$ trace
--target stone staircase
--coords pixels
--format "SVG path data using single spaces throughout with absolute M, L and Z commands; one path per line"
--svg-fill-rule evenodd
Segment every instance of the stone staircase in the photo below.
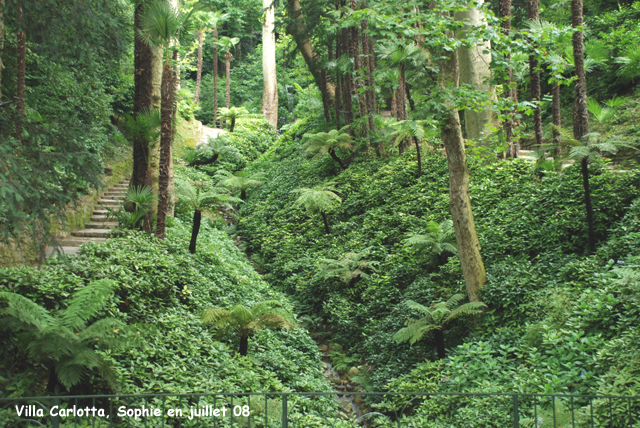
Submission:
M 528 160 L 534 162 L 538 160 L 535 156 L 535 151 L 531 150 L 518 150 L 518 158 Z M 622 173 L 629 172 L 628 170 L 616 169 L 616 165 L 608 164 L 608 168 L 611 172 L 618 173 Z M 562 168 L 565 168 L 575 163 L 575 161 L 571 159 L 563 161 L 566 162 L 562 164 Z M 546 160 L 553 160 L 553 157 L 547 157 Z
M 117 222 L 113 220 L 107 221 L 108 208 L 114 210 L 119 208 L 120 204 L 124 201 L 124 197 L 129 185 L 129 180 L 125 179 L 107 189 L 107 190 L 98 201 L 90 218 L 91 222 L 85 225 L 85 229 L 71 231 L 69 236 L 59 239 L 59 248 L 48 247 L 45 252 L 46 256 L 50 257 L 57 254 L 73 255 L 79 251 L 81 245 L 88 242 L 103 242 L 108 238 L 111 231 L 117 226 Z

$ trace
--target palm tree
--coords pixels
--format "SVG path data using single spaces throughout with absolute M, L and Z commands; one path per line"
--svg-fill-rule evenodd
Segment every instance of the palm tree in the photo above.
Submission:
M 213 100 L 213 123 L 215 128 L 217 120 L 218 99 L 217 98 L 218 92 L 217 88 L 218 66 L 218 47 L 217 43 L 218 37 L 217 27 L 219 23 L 228 18 L 228 14 L 223 14 L 218 11 L 211 14 L 211 19 L 210 24 L 213 29 Z
M 337 130 L 332 130 L 328 132 L 322 132 L 315 134 L 306 134 L 302 137 L 307 140 L 303 147 L 307 154 L 314 153 L 318 156 L 328 153 L 340 166 L 341 168 L 346 169 L 347 167 L 335 152 L 338 147 L 342 147 L 347 149 L 352 150 L 353 146 L 350 142 L 351 138 L 349 134 L 341 132 Z
M 142 29 L 136 36 L 154 49 L 164 47 L 164 64 L 161 88 L 161 138 L 158 189 L 159 200 L 155 235 L 159 238 L 164 239 L 169 196 L 169 166 L 171 158 L 171 148 L 173 137 L 173 115 L 177 77 L 171 65 L 171 58 L 177 60 L 177 48 L 173 49 L 170 57 L 168 47 L 184 40 L 190 29 L 189 24 L 189 19 L 193 10 L 187 14 L 181 13 L 163 0 L 156 0 L 145 4 L 141 17 Z
M 223 186 L 240 191 L 241 193 L 240 200 L 247 200 L 247 191 L 249 188 L 261 185 L 264 174 L 260 172 L 252 174 L 251 175 L 245 171 L 239 171 L 234 174 L 225 170 L 219 170 L 214 178 L 220 180 L 217 184 Z
M 361 279 L 368 276 L 366 270 L 376 271 L 375 267 L 379 262 L 362 260 L 362 257 L 366 255 L 368 248 L 358 253 L 347 253 L 339 259 L 321 259 L 322 266 L 319 272 L 321 276 L 326 278 L 331 277 L 338 277 L 346 286 L 352 286 Z
M 185 152 L 183 159 L 188 165 L 192 167 L 200 165 L 206 165 L 211 164 L 222 158 L 236 158 L 239 156 L 236 148 L 230 145 L 230 141 L 226 138 L 218 135 L 216 138 L 209 138 L 207 142 L 203 144 L 200 144 L 194 148 L 189 147 Z
M 454 255 L 458 252 L 453 224 L 452 220 L 445 220 L 439 224 L 433 221 L 429 221 L 427 225 L 427 234 L 409 233 L 404 241 L 404 247 L 410 247 L 419 252 L 426 251 L 435 255 L 439 265 L 444 264 L 448 254 Z
M 421 319 L 410 319 L 406 322 L 407 327 L 401 329 L 392 337 L 399 343 L 409 341 L 411 345 L 420 340 L 427 333 L 433 331 L 435 335 L 438 359 L 445 358 L 445 352 L 443 331 L 448 323 L 463 316 L 476 315 L 482 313 L 482 310 L 488 306 L 481 302 L 472 302 L 460 305 L 460 302 L 465 299 L 465 295 L 461 293 L 452 296 L 448 301 L 436 303 L 430 307 L 426 307 L 420 304 L 410 300 L 406 302 L 407 308 L 418 311 L 424 315 Z
M 218 114 L 220 118 L 229 119 L 231 122 L 229 132 L 233 132 L 235 126 L 236 120 L 247 115 L 249 113 L 245 107 L 234 107 L 226 108 L 222 107 L 218 109 Z
M 205 323 L 212 323 L 214 328 L 220 329 L 225 332 L 230 329 L 234 330 L 240 335 L 239 353 L 243 356 L 247 356 L 248 350 L 248 341 L 249 337 L 264 328 L 283 328 L 287 331 L 295 326 L 294 320 L 289 312 L 283 308 L 281 302 L 274 300 L 268 300 L 257 303 L 250 310 L 243 305 L 239 304 L 228 310 L 217 308 L 212 308 L 207 310 L 203 313 L 202 320 Z
M 239 42 L 239 38 L 222 37 L 215 42 L 222 50 L 225 54 L 225 65 L 226 87 L 225 98 L 226 108 L 230 108 L 230 61 L 233 56 L 231 53 L 231 49 Z
M 325 185 L 319 185 L 312 188 L 300 188 L 293 191 L 293 193 L 300 195 L 295 202 L 295 206 L 303 206 L 311 214 L 319 212 L 323 218 L 325 231 L 327 234 L 331 234 L 331 230 L 329 226 L 326 212 L 342 202 L 342 200 L 334 191 L 330 184 Z
M 176 182 L 176 193 L 179 202 L 185 204 L 191 208 L 194 212 L 192 231 L 189 249 L 190 253 L 194 254 L 196 250 L 196 243 L 201 223 L 202 213 L 211 214 L 223 208 L 232 208 L 232 203 L 238 203 L 242 200 L 229 195 L 226 188 L 222 187 L 215 187 L 204 190 L 204 185 L 201 183 L 192 183 L 177 179 Z
M 65 310 L 51 312 L 24 296 L 9 292 L 0 292 L 0 302 L 4 302 L 7 306 L 0 306 L 0 324 L 4 330 L 14 331 L 20 338 L 20 342 L 32 360 L 47 367 L 49 374 L 47 389 L 48 394 L 59 395 L 60 384 L 68 390 L 80 382 L 87 370 L 98 369 L 101 375 L 114 390 L 115 381 L 107 361 L 95 350 L 99 346 L 113 348 L 122 347 L 129 343 L 125 334 L 127 327 L 124 323 L 113 318 L 104 318 L 91 322 L 103 312 L 114 293 L 115 282 L 103 279 L 89 284 L 74 293 Z
M 404 120 L 389 124 L 396 129 L 395 133 L 396 137 L 395 145 L 400 146 L 407 138 L 411 138 L 415 144 L 417 153 L 418 171 L 418 177 L 422 177 L 422 168 L 421 159 L 420 144 L 427 136 L 435 138 L 437 131 L 436 127 L 431 126 L 428 132 L 425 126 L 432 122 L 425 120 L 414 121 L 412 120 Z

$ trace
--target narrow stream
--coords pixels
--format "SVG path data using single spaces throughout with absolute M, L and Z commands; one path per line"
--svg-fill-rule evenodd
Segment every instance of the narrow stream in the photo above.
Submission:
M 333 386 L 336 391 L 344 393 L 335 395 L 338 403 L 341 417 L 348 419 L 353 419 L 361 416 L 367 411 L 363 411 L 364 403 L 361 397 L 356 395 L 344 394 L 355 390 L 354 386 L 348 378 L 341 377 L 340 375 L 333 367 L 330 360 L 328 348 L 325 346 L 321 346 L 320 349 L 323 355 L 323 367 L 324 373 L 327 379 Z

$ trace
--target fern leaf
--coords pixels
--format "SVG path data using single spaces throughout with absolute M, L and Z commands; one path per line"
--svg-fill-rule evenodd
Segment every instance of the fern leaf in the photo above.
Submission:
M 483 310 L 487 308 L 486 304 L 482 302 L 472 302 L 462 305 L 449 313 L 443 320 L 443 325 L 455 319 L 462 317 L 462 316 L 477 315 L 481 314 Z
M 99 311 L 103 309 L 108 299 L 113 293 L 115 282 L 104 279 L 92 282 L 74 294 L 71 302 L 65 311 L 62 320 L 62 325 L 73 330 L 77 330 L 85 327 L 87 321 L 96 315 Z
M 18 294 L 7 292 L 0 292 L 0 301 L 5 300 L 8 306 L 4 308 L 0 308 L 0 316 L 6 316 L 13 317 L 29 327 L 34 327 L 38 330 L 42 330 L 50 326 L 55 323 L 54 319 L 48 312 L 48 311 L 25 297 Z

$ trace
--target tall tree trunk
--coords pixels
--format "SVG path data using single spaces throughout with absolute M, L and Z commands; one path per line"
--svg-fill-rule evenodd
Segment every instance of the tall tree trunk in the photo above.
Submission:
M 477 90 L 486 92 L 490 102 L 496 101 L 495 88 L 491 85 L 486 83 L 491 77 L 490 65 L 491 61 L 491 43 L 485 40 L 468 48 L 461 47 L 457 49 L 460 67 L 460 82 L 471 85 Z M 465 128 L 465 134 L 468 139 L 477 140 L 488 124 L 493 122 L 493 112 L 490 104 L 478 112 L 468 109 L 464 110 Z M 470 27 L 475 28 L 488 25 L 483 12 L 475 7 L 470 7 L 465 11 L 455 12 L 455 20 L 465 22 L 464 29 L 457 34 L 458 38 L 467 38 L 467 32 Z M 485 0 L 480 0 L 476 3 L 481 6 Z
M 422 177 L 422 165 L 421 154 L 420 145 L 417 138 L 414 137 L 414 141 L 416 148 L 417 155 L 418 171 L 418 177 Z
M 328 221 L 327 214 L 323 211 L 321 211 L 321 215 L 323 219 L 324 225 L 325 230 L 326 234 L 331 234 L 331 230 Z
M 330 149 L 328 153 L 329 153 L 332 158 L 333 159 L 339 164 L 341 168 L 346 169 L 347 167 L 337 155 L 336 156 L 335 149 Z
M 352 70 L 347 70 L 342 77 L 343 82 L 343 86 L 342 90 L 344 110 L 345 122 L 346 125 L 350 125 L 354 120 L 354 112 L 352 99 L 353 91 L 353 75 Z M 341 31 L 341 44 L 342 50 L 341 54 L 346 54 L 350 57 L 349 29 L 343 28 Z
M 218 52 L 217 48 L 215 44 L 218 38 L 217 28 L 213 28 L 213 41 L 214 45 L 213 52 L 213 111 L 213 126 L 217 128 L 217 121 L 218 99 L 217 81 L 218 75 Z
M 275 21 L 275 7 L 272 0 L 263 0 L 264 18 L 264 22 L 262 32 L 262 39 L 263 55 L 262 59 L 263 71 L 263 94 L 261 112 L 272 126 L 277 127 L 278 115 L 278 91 L 277 86 L 276 63 Z
M 226 80 L 225 97 L 225 101 L 227 110 L 230 106 L 230 61 L 233 56 L 229 50 L 225 54 L 225 74 Z
M 366 20 L 361 21 L 362 50 L 363 60 L 363 65 L 366 79 L 365 83 L 367 88 L 364 93 L 364 97 L 366 105 L 366 109 L 368 117 L 368 126 L 370 131 L 375 131 L 375 126 L 373 118 L 373 111 L 374 93 L 372 87 L 372 76 L 370 62 L 371 61 L 370 56 L 373 54 L 370 50 L 370 46 L 369 37 L 366 32 L 368 28 L 368 24 Z M 377 154 L 379 155 L 379 148 L 376 147 Z
M 189 248 L 189 252 L 193 255 L 196 251 L 196 244 L 199 231 L 201 224 L 201 210 L 195 210 L 194 213 L 192 231 L 190 243 Z
M 240 355 L 245 356 L 247 356 L 248 352 L 248 335 L 246 334 L 242 334 L 240 339 L 239 350 Z
M 508 144 L 508 149 L 507 156 L 513 158 L 517 157 L 518 149 L 517 145 L 513 143 L 514 124 L 513 111 L 510 110 L 506 112 L 507 117 L 504 121 L 503 126 L 506 141 Z M 502 27 L 505 34 L 508 38 L 511 30 L 511 0 L 500 0 L 500 5 L 499 10 L 501 19 L 504 19 L 502 23 Z M 513 77 L 513 71 L 511 67 L 507 68 L 506 88 L 504 94 L 505 98 L 515 101 L 514 97 L 514 93 L 517 94 Z M 505 60 L 509 61 L 511 57 L 510 52 L 505 55 Z
M 319 88 L 322 83 L 321 74 L 320 72 L 321 66 L 319 58 L 305 33 L 304 19 L 299 0 L 287 0 L 287 12 L 291 22 L 287 26 L 287 33 L 293 37 L 299 50 L 302 55 L 309 70 L 312 74 L 315 82 Z M 320 91 L 328 96 L 328 104 L 332 105 L 334 101 L 336 87 L 330 82 L 326 82 L 326 91 Z
M 361 86 L 361 71 L 360 48 L 360 33 L 358 27 L 354 25 L 351 29 L 350 55 L 354 62 L 353 85 L 352 89 L 353 93 L 357 95 L 358 103 L 358 117 L 361 118 L 366 116 L 366 103 L 364 97 L 365 97 L 364 93 L 360 93 L 359 89 Z M 356 0 L 350 0 L 350 7 L 353 11 L 357 11 L 357 4 Z
M 560 85 L 556 80 L 552 84 L 552 119 L 554 127 L 552 132 L 553 133 L 554 154 L 557 154 L 559 150 L 560 138 L 560 129 L 562 124 L 561 117 Z
M 152 50 L 151 67 L 151 85 L 152 89 L 151 102 L 151 110 L 160 112 L 161 108 L 161 89 L 163 69 L 163 55 L 164 49 L 161 47 Z M 158 194 L 160 156 L 160 142 L 156 141 L 149 145 L 149 160 L 148 173 L 150 186 L 153 188 L 154 194 Z M 152 233 L 152 221 L 154 214 L 157 214 L 158 208 L 158 203 L 157 199 L 153 206 L 153 209 L 149 211 L 145 217 L 145 222 L 142 229 L 149 233 Z
M 469 191 L 469 174 L 464 143 L 457 106 L 453 105 L 447 105 L 444 115 L 444 121 L 441 132 L 441 137 L 446 150 L 449 170 L 450 192 L 450 206 L 457 244 L 469 301 L 474 302 L 481 301 L 477 293 L 486 281 L 486 274 L 480 251 L 480 246 L 474 223 Z M 456 52 L 449 52 L 450 58 L 439 60 L 441 90 L 449 90 L 452 86 L 457 88 L 459 80 L 459 69 Z
M 198 54 L 197 61 L 198 59 L 197 68 L 197 77 L 195 95 L 194 100 L 194 104 L 198 105 L 199 101 L 201 84 L 202 68 L 202 64 L 203 36 L 203 32 L 201 29 L 198 33 Z
M 336 129 L 340 130 L 341 126 L 342 99 L 342 90 L 341 92 L 342 84 L 342 79 L 341 74 L 337 66 L 336 69 L 336 73 L 335 98 L 334 103 L 336 114 Z M 340 57 L 342 48 L 341 47 L 341 37 L 337 35 L 336 40 L 336 62 Z
M 159 185 L 157 223 L 156 222 L 155 236 L 164 240 L 169 201 L 169 161 L 171 157 L 171 147 L 173 136 L 172 122 L 173 108 L 175 93 L 175 76 L 169 61 L 165 61 L 162 79 L 161 134 L 161 150 L 159 174 Z
M 231 118 L 230 130 L 229 131 L 231 134 L 234 130 L 234 129 L 236 121 L 236 117 L 235 116 Z
M 22 27 L 23 16 L 22 15 L 22 6 L 18 4 L 16 8 L 17 16 L 16 27 L 17 43 L 17 63 L 16 67 L 17 77 L 17 81 L 16 94 L 17 98 L 16 102 L 17 110 L 19 113 L 18 121 L 16 124 L 16 138 L 21 140 L 22 128 L 21 124 L 22 118 L 25 114 L 25 84 L 26 62 L 26 47 L 25 32 Z
M 5 0 L 0 0 L 0 102 L 2 99 L 2 69 L 4 68 L 2 59 L 4 50 L 4 45 L 5 27 L 4 18 Z
M 134 42 L 134 105 L 133 107 L 134 119 L 140 114 L 151 109 L 153 88 L 152 83 L 152 61 L 153 53 L 151 48 L 147 44 L 135 37 Z M 150 154 L 149 149 L 149 141 L 137 134 L 133 139 L 133 165 L 132 176 L 130 180 L 130 187 L 143 186 L 151 186 L 151 175 L 149 169 Z M 139 4 L 134 11 L 134 25 L 137 30 L 141 28 L 141 17 L 143 6 Z M 145 221 L 145 229 L 150 230 Z
M 400 64 L 399 81 L 399 86 L 396 92 L 397 117 L 399 121 L 407 120 L 408 116 L 406 106 L 407 102 L 406 97 L 407 92 L 406 87 L 406 79 L 405 74 L 406 66 L 405 62 Z M 402 154 L 407 147 L 408 140 L 407 136 L 400 141 L 399 146 L 399 153 Z
M 543 142 L 543 134 L 540 103 L 541 101 L 541 86 L 540 77 L 539 62 L 534 53 L 529 55 L 529 64 L 531 91 L 531 95 L 532 101 L 536 103 L 536 107 L 534 110 L 534 116 L 533 120 L 535 137 L 537 146 L 541 146 Z M 540 5 L 539 0 L 528 0 L 528 5 L 527 18 L 530 20 L 539 21 L 539 9 Z
M 444 359 L 446 355 L 445 352 L 445 348 L 443 331 L 439 329 L 435 329 L 434 333 L 436 344 L 438 359 Z
M 575 68 L 577 79 L 575 87 L 575 98 L 573 116 L 573 135 L 576 140 L 582 140 L 585 135 L 589 133 L 589 119 L 587 105 L 586 77 L 584 67 L 584 57 L 583 32 L 576 30 L 573 34 L 572 42 L 573 46 Z M 587 157 L 582 160 L 582 168 L 585 203 L 589 235 L 589 249 L 592 254 L 596 251 L 596 247 L 593 216 L 589 183 L 588 165 L 589 161 Z M 583 5 L 582 0 L 571 0 L 572 26 L 575 30 L 583 25 Z

